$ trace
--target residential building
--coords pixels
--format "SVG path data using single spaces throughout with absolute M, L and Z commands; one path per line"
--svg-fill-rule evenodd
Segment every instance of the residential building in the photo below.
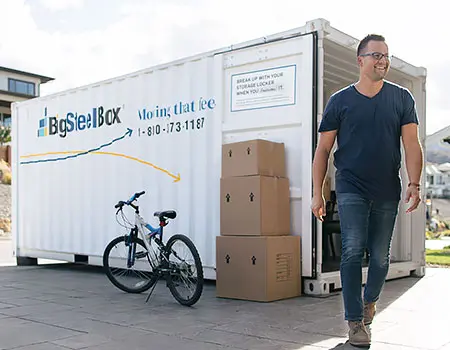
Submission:
M 427 152 L 426 157 L 426 170 L 425 168 L 427 197 L 430 198 L 450 198 L 450 125 L 430 135 L 427 135 L 426 144 L 426 148 Z
M 431 163 L 427 163 L 425 171 L 426 179 L 427 197 L 442 198 L 450 198 L 450 163 L 436 164 Z
M 427 162 L 439 164 L 450 162 L 450 124 L 440 130 L 426 137 L 426 158 Z
M 18 102 L 33 98 L 40 96 L 40 85 L 46 83 L 55 79 L 53 78 L 44 76 L 33 73 L 26 72 L 10 68 L 0 66 L 0 125 L 9 126 L 11 125 L 11 111 L 10 107 L 12 102 Z

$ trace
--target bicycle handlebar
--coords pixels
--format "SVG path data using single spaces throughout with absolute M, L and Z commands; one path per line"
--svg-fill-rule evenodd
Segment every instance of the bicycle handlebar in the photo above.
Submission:
M 129 205 L 134 201 L 140 197 L 141 195 L 145 194 L 145 191 L 141 191 L 141 192 L 136 193 L 132 195 L 130 199 L 127 201 L 119 201 L 115 206 L 115 208 L 120 208 L 124 206 L 122 205 Z

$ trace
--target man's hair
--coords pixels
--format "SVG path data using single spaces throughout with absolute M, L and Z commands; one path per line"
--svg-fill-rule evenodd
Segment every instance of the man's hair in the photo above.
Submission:
M 385 40 L 384 36 L 376 34 L 369 34 L 361 40 L 358 46 L 357 51 L 357 56 L 359 56 L 366 47 L 370 40 L 371 41 L 380 41 L 385 42 Z

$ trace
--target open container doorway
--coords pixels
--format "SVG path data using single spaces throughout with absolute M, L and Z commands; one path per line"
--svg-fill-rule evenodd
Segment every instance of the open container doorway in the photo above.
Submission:
M 327 205 L 329 210 L 333 210 L 333 215 L 328 216 L 328 220 L 322 223 L 317 222 L 317 245 L 319 254 L 317 254 L 317 278 L 315 283 L 305 283 L 305 292 L 315 294 L 325 294 L 341 288 L 339 274 L 341 258 L 341 239 L 339 223 L 339 215 L 337 207 L 335 191 L 335 178 L 334 153 L 337 147 L 337 140 L 330 155 L 327 176 L 329 180 L 327 198 Z M 336 31 L 332 35 L 324 37 L 322 54 L 323 60 L 323 100 L 319 102 L 323 112 L 331 95 L 337 91 L 359 80 L 359 71 L 356 54 L 357 40 L 349 45 L 342 45 L 346 35 L 341 35 Z M 399 213 L 394 231 L 391 253 L 391 268 L 389 278 L 393 278 L 397 275 L 407 275 L 411 272 L 423 275 L 422 268 L 414 271 L 407 267 L 408 262 L 414 259 L 413 255 L 417 255 L 415 259 L 420 260 L 424 250 L 414 248 L 422 245 L 425 231 L 420 217 L 424 208 L 420 207 L 413 215 L 404 213 L 409 204 L 400 203 Z M 420 137 L 423 147 L 425 136 L 425 72 L 423 68 L 414 67 L 394 57 L 386 79 L 409 89 L 416 99 L 416 104 L 420 125 Z M 408 179 L 404 161 L 404 151 L 402 145 L 402 166 L 400 175 L 402 179 L 402 200 Z M 369 258 L 367 250 L 363 262 L 363 281 L 366 279 Z M 321 118 L 319 116 L 317 127 L 319 127 Z M 385 42 L 389 45 L 388 37 Z M 351 42 L 347 36 L 347 43 Z

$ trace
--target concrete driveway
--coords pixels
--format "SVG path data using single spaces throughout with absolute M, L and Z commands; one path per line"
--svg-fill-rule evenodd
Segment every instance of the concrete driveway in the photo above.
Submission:
M 0 350 L 62 350 L 73 349 L 106 350 L 174 349 L 197 350 L 275 349 L 280 350 L 347 349 L 352 347 L 345 343 L 347 329 L 344 320 L 340 293 L 325 299 L 305 297 L 271 303 L 259 303 L 215 298 L 215 285 L 209 282 L 200 303 L 191 308 L 183 307 L 175 302 L 162 282 L 148 304 L 144 303 L 146 294 L 134 295 L 124 293 L 112 286 L 99 268 L 69 264 L 58 264 L 33 267 L 0 267 Z M 450 349 L 450 334 L 446 317 L 450 304 L 450 269 L 427 269 L 427 276 L 421 279 L 409 278 L 387 282 L 380 306 L 380 310 L 372 327 L 373 341 L 372 349 Z

